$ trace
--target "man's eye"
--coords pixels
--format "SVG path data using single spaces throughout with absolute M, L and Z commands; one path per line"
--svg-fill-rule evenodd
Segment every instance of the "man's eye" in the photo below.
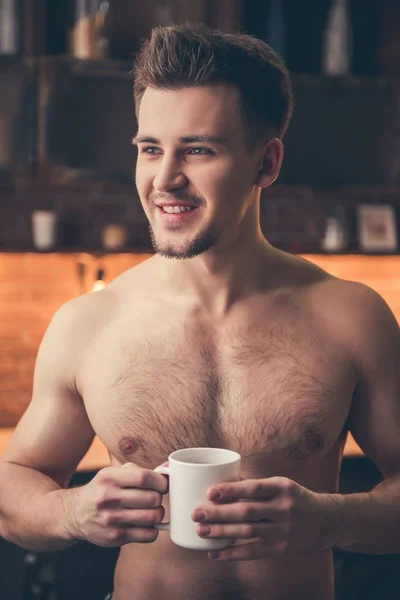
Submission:
M 158 148 L 153 146 L 146 146 L 148 147 L 143 147 L 140 149 L 140 153 L 142 154 L 146 154 L 150 155 L 157 154 Z
M 193 155 L 211 155 L 215 154 L 213 151 L 207 148 L 201 147 L 193 147 L 195 148 L 190 148 L 188 152 Z

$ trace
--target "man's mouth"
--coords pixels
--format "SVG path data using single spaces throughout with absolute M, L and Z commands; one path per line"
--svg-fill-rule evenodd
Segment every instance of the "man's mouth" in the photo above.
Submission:
M 183 206 L 179 206 L 173 205 L 175 206 L 162 206 L 158 208 L 162 208 L 164 212 L 171 214 L 175 213 L 175 214 L 187 211 L 191 211 L 196 209 L 196 207 Z
M 193 217 L 194 213 L 199 210 L 199 207 L 186 206 L 178 205 L 165 205 L 163 206 L 157 205 L 156 208 L 165 222 L 174 223 L 180 222 L 184 220 L 187 220 Z

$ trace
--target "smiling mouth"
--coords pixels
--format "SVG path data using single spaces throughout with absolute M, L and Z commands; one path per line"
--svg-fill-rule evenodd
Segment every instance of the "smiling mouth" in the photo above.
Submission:
M 157 206 L 157 210 L 161 215 L 164 220 L 171 222 L 177 222 L 186 219 L 190 218 L 200 207 L 188 207 L 166 206 Z
M 182 206 L 160 206 L 157 208 L 161 208 L 163 212 L 167 213 L 168 214 L 178 214 L 191 211 L 196 210 L 197 207 L 192 207 L 186 206 L 188 207 Z

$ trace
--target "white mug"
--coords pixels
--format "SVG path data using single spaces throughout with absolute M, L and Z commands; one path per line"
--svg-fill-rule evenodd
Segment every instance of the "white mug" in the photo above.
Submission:
M 236 452 L 225 449 L 207 448 L 188 448 L 175 451 L 169 457 L 169 466 L 158 466 L 155 471 L 169 476 L 170 522 L 154 525 L 160 530 L 168 530 L 172 541 L 179 546 L 190 549 L 207 551 L 224 548 L 233 544 L 235 540 L 229 539 L 211 539 L 201 538 L 196 531 L 197 524 L 192 520 L 191 516 L 194 509 L 208 501 L 207 491 L 213 484 L 240 480 L 240 474 L 241 456 Z

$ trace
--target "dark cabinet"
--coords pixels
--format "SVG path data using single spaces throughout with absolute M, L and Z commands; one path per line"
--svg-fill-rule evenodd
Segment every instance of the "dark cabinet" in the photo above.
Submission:
M 400 89 L 399 81 L 394 79 L 350 78 L 346 79 L 321 77 L 294 76 L 293 81 L 295 108 L 293 119 L 285 139 L 285 156 L 280 181 L 287 184 L 319 186 L 380 185 L 391 185 L 400 183 L 400 165 L 398 159 L 400 148 L 400 115 L 399 111 Z
M 134 166 L 135 155 L 131 142 L 136 126 L 134 114 L 131 68 L 129 63 L 110 61 L 95 62 L 56 57 L 40 59 L 40 79 L 39 94 L 40 100 L 38 156 L 41 176 L 52 179 L 79 178 L 131 180 Z
M 37 152 L 36 146 L 37 142 L 36 128 L 37 118 L 37 67 L 35 61 L 30 59 L 22 59 L 0 56 L 0 177 L 7 177 L 13 174 L 19 176 L 29 176 L 33 173 Z
M 400 167 L 397 157 L 400 151 L 400 120 L 399 115 L 400 85 L 396 79 L 354 78 L 335 78 L 296 75 L 292 76 L 295 105 L 293 119 L 285 138 L 285 157 L 279 181 L 283 184 L 302 186 L 362 186 L 395 185 L 399 183 Z M 40 79 L 39 164 L 43 174 L 64 178 L 69 169 L 74 177 L 93 177 L 131 180 L 136 156 L 130 142 L 136 128 L 132 89 L 131 63 L 111 61 L 97 62 L 60 58 L 47 58 L 40 61 Z

